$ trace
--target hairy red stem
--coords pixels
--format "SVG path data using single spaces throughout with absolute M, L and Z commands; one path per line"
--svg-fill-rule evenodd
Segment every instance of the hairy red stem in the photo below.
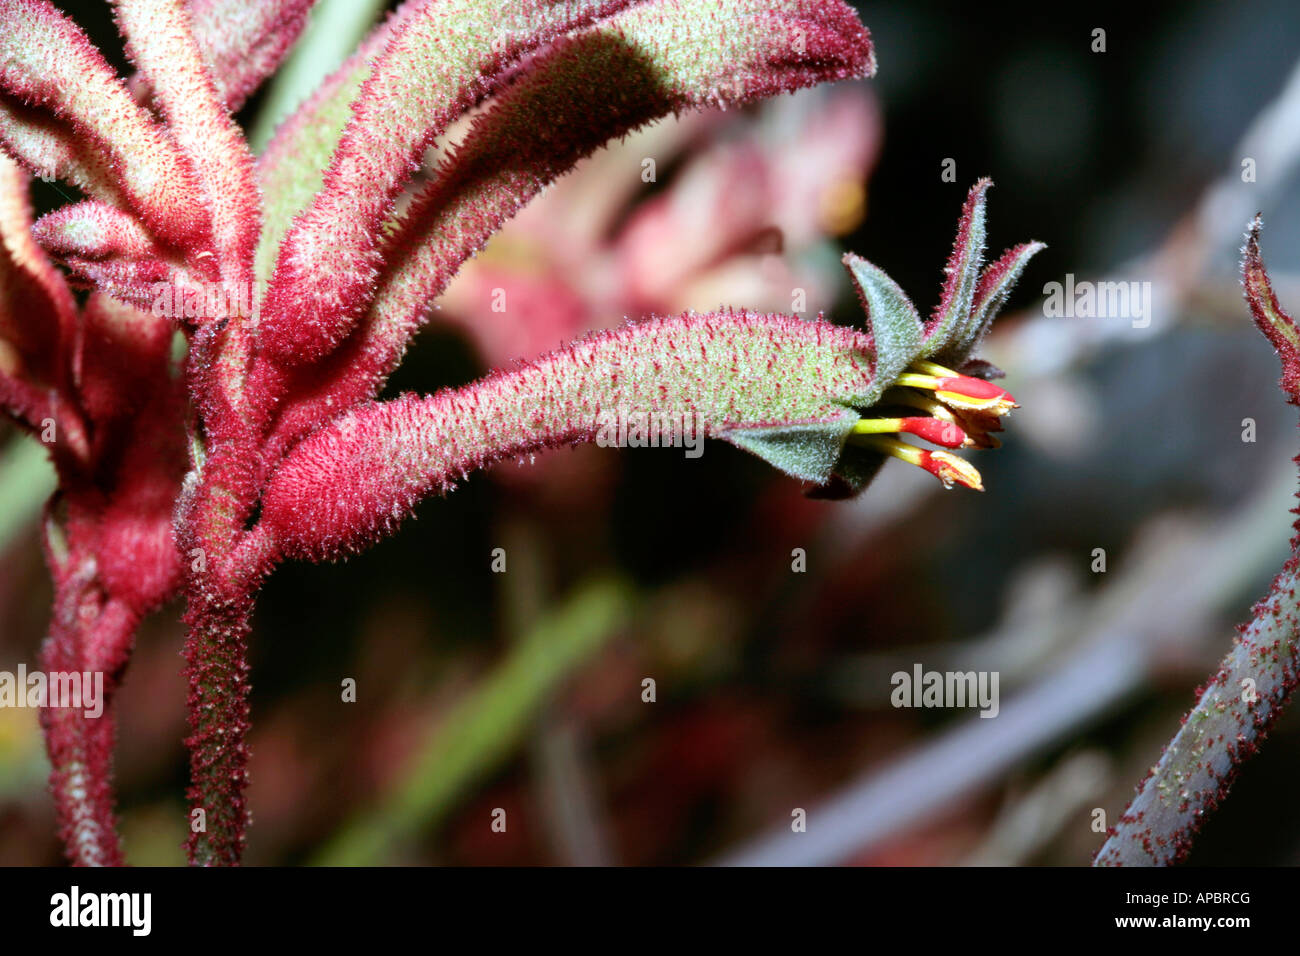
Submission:
M 185 742 L 190 753 L 191 781 L 187 794 L 191 809 L 187 851 L 192 863 L 203 865 L 237 865 L 242 854 L 248 820 L 246 796 L 248 752 L 246 739 L 250 716 L 247 648 L 253 599 L 246 598 L 227 603 L 209 604 L 201 599 L 192 601 L 185 618 L 190 630 L 184 651 L 191 735 Z
M 190 754 L 191 782 L 186 794 L 190 805 L 190 833 L 185 847 L 192 865 L 239 865 L 249 820 L 246 796 L 249 750 L 246 739 L 250 725 L 248 641 L 257 590 L 269 567 L 266 535 L 256 531 L 244 536 L 227 558 L 209 566 L 206 556 L 190 563 L 189 603 L 184 619 L 190 630 L 184 651 L 190 735 L 185 742 Z
M 49 636 L 42 647 L 39 663 L 47 678 L 59 673 L 103 674 L 102 711 L 96 716 L 88 716 L 83 706 L 63 706 L 51 697 L 40 713 L 51 767 L 50 781 L 61 837 L 69 860 L 76 866 L 115 866 L 124 863 L 116 829 L 111 757 L 115 738 L 114 694 L 133 642 L 138 617 L 122 602 L 106 597 L 96 580 L 94 559 L 87 556 L 56 571 L 56 592 Z

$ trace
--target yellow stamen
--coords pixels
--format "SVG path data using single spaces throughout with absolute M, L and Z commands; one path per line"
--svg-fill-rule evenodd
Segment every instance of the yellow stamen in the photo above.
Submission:
M 862 440 L 861 444 L 911 464 L 921 467 L 921 456 L 924 450 L 895 438 L 875 437 Z
M 910 388 L 894 388 L 886 391 L 882 397 L 880 404 L 888 405 L 892 404 L 908 406 L 924 411 L 932 417 L 956 423 L 958 419 L 949 408 L 940 402 Z
M 896 383 L 900 385 L 923 389 L 934 393 L 940 386 L 940 378 L 931 375 L 912 372 L 905 372 L 897 378 Z
M 879 418 L 877 419 L 861 419 L 853 425 L 852 433 L 858 435 L 881 434 L 889 434 L 898 433 L 903 425 L 902 419 L 896 418 Z
M 894 438 L 877 436 L 862 438 L 859 443 L 923 469 L 939 478 L 946 488 L 951 488 L 954 482 L 976 490 L 983 491 L 982 479 L 977 469 L 961 458 L 946 451 L 931 451 L 914 446 Z
M 912 363 L 912 366 L 922 372 L 937 377 L 944 378 L 955 377 L 961 374 L 936 363 L 923 360 L 918 360 Z

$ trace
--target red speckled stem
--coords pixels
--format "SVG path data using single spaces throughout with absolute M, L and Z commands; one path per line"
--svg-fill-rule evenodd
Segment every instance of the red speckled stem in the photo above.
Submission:
M 191 784 L 186 794 L 190 804 L 188 851 L 191 862 L 200 865 L 235 865 L 240 863 L 248 820 L 246 796 L 248 751 L 246 740 L 250 716 L 247 647 L 253 601 L 251 596 L 233 602 L 209 604 L 201 599 L 192 601 L 185 619 L 191 630 L 184 650 L 191 735 L 185 742 L 191 757 Z
M 1147 778 L 1094 860 L 1097 865 L 1167 865 L 1184 861 L 1202 822 L 1223 801 L 1243 761 L 1254 753 L 1295 690 L 1300 672 L 1300 617 L 1297 613 L 1296 585 L 1300 579 L 1300 524 L 1297 520 L 1291 544 L 1293 555 L 1273 582 L 1269 595 L 1254 608 L 1252 622 L 1242 627 L 1234 646 L 1207 687 L 1198 692 L 1198 702 Z M 1260 219 L 1256 217 L 1248 232 L 1243 263 L 1243 282 L 1247 302 L 1258 327 L 1279 352 L 1283 372 L 1281 387 L 1291 404 L 1300 406 L 1300 334 L 1293 319 L 1282 308 L 1272 288 L 1259 248 Z
M 240 536 L 230 555 L 223 559 L 211 558 L 203 566 L 190 565 L 189 602 L 184 619 L 190 629 L 184 651 L 190 735 L 185 742 L 190 754 L 191 783 L 186 793 L 190 807 L 187 852 L 192 865 L 237 865 L 241 858 L 249 819 L 246 798 L 249 752 L 246 739 L 250 724 L 248 644 L 256 592 L 269 567 L 267 541 L 263 532 L 256 531 Z
M 1096 865 L 1150 866 L 1175 864 L 1184 860 L 1203 821 L 1224 799 L 1243 761 L 1253 754 L 1281 712 L 1297 683 L 1300 655 L 1296 589 L 1300 575 L 1300 558 L 1293 557 L 1274 583 L 1271 594 L 1255 608 L 1255 618 L 1245 626 L 1208 686 L 1198 693 L 1198 702 L 1145 781 L 1094 860 Z

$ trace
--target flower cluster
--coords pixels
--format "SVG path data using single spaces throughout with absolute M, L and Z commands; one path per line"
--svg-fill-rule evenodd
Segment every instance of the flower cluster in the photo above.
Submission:
M 248 637 L 257 588 L 281 559 L 332 560 L 388 534 L 422 497 L 499 458 L 593 438 L 611 410 L 697 423 L 706 437 L 733 442 L 831 497 L 858 492 L 890 455 L 919 465 L 946 482 L 980 487 L 979 474 L 949 451 L 903 445 L 904 433 L 948 447 L 995 445 L 999 417 L 1015 404 L 970 354 L 1038 244 L 1019 246 L 983 268 L 985 181 L 967 199 L 938 310 L 925 322 L 885 273 L 852 256 L 845 259 L 868 313 L 869 331 L 745 309 L 653 319 L 592 336 L 461 389 L 378 402 L 375 398 L 451 278 L 527 201 L 608 141 L 672 113 L 757 100 L 835 80 L 871 76 L 875 67 L 869 33 L 841 0 L 407 0 L 281 127 L 258 158 L 231 115 L 276 65 L 303 25 L 308 0 L 114 0 L 135 78 L 120 79 L 80 28 L 46 0 L 0 0 L 0 403 L 21 424 L 48 437 L 62 485 L 44 524 L 56 594 L 54 621 L 43 655 L 46 670 L 100 668 L 113 676 L 103 717 L 47 713 L 44 722 L 60 825 L 71 859 L 83 863 L 120 863 L 111 781 L 112 696 L 141 616 L 180 592 L 186 600 L 191 815 L 207 822 L 188 839 L 191 860 L 209 865 L 239 862 L 247 828 Z M 70 182 L 86 197 L 33 224 L 25 193 L 28 173 Z M 420 184 L 413 180 L 425 151 L 471 114 L 466 136 Z

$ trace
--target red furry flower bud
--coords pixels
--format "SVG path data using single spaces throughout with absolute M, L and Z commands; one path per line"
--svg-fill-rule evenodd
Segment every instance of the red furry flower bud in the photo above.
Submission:
M 424 310 L 468 256 L 542 187 L 608 139 L 668 113 L 704 106 L 745 102 L 829 80 L 868 75 L 875 70 L 870 37 L 850 8 L 838 0 L 651 0 L 608 15 L 624 3 L 569 4 L 570 27 L 603 16 L 609 17 L 561 36 L 555 12 L 536 36 L 511 38 L 530 49 L 555 39 L 525 64 L 495 108 L 475 123 L 473 134 L 401 217 L 391 216 L 390 203 L 408 176 L 418 149 L 464 106 L 460 99 L 435 101 L 416 114 L 407 103 L 415 94 L 380 97 L 399 56 L 414 56 L 419 44 L 398 45 L 398 37 L 417 37 L 431 29 L 422 10 L 405 13 L 385 58 L 362 89 L 357 114 L 338 146 L 322 192 L 295 222 L 280 250 L 262 321 L 265 348 L 288 366 L 319 359 L 346 337 L 381 282 L 375 309 L 385 324 L 361 352 L 396 355 Z M 463 58 L 486 55 L 469 47 L 437 68 L 450 72 L 446 88 L 461 97 L 457 84 Z M 387 117 L 381 128 L 398 132 L 368 146 L 362 121 L 370 112 Z M 392 275 L 381 275 L 378 249 L 393 267 Z M 439 16 L 461 17 L 460 5 L 450 5 Z M 329 281 L 320 282 L 321 257 L 328 265 Z M 373 383 L 374 373 L 368 370 L 362 388 Z
M 393 528 L 426 493 L 449 489 L 457 479 L 491 461 L 598 437 L 602 421 L 619 414 L 660 416 L 702 437 L 721 438 L 760 455 L 795 477 L 823 483 L 828 478 L 859 415 L 852 410 L 871 387 L 870 340 L 863 333 L 825 323 L 749 313 L 689 314 L 647 321 L 593 337 L 467 387 L 423 398 L 409 397 L 362 407 L 298 443 L 272 478 L 262 500 L 262 521 L 286 555 L 318 560 L 357 550 Z
M 193 170 L 171 136 L 130 95 L 86 34 L 46 0 L 0 0 L 0 88 L 30 105 L 42 106 L 73 127 L 80 138 L 100 145 L 132 207 L 155 234 L 189 249 L 210 235 L 209 213 L 203 202 Z
M 237 112 L 251 93 L 275 70 L 305 25 L 308 11 L 315 0 L 190 0 L 189 5 L 194 35 L 222 101 L 230 112 Z
M 628 5 L 631 0 L 419 0 L 404 13 L 353 104 L 353 115 L 326 174 L 323 189 L 292 226 L 281 247 L 264 309 L 261 338 L 263 348 L 284 366 L 316 361 L 333 350 L 352 328 L 378 273 L 377 239 L 382 221 L 417 165 L 421 152 L 457 117 L 495 86 L 508 68 L 547 41 Z

